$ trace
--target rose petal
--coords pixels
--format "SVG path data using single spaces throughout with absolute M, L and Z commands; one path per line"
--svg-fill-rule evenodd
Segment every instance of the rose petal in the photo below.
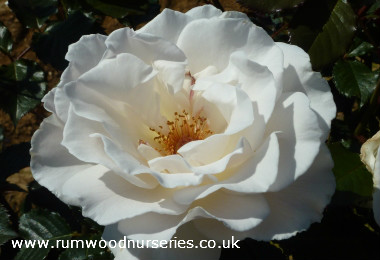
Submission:
M 123 28 L 114 31 L 110 34 L 105 42 L 107 49 L 104 54 L 103 59 L 115 58 L 118 54 L 127 53 L 134 55 L 150 66 L 155 60 L 164 60 L 178 62 L 186 62 L 186 57 L 182 51 L 174 44 L 168 41 L 153 35 L 139 32 L 135 32 L 131 29 L 127 28 Z
M 105 42 L 108 37 L 104 35 L 97 34 L 93 35 L 88 35 L 82 36 L 78 42 L 69 45 L 67 55 L 66 53 L 65 59 L 69 61 L 70 63 L 74 63 L 78 74 L 80 75 L 86 72 L 97 65 L 101 59 L 106 48 Z M 75 78 L 71 78 L 71 81 L 77 79 Z
M 54 88 L 46 94 L 42 99 L 41 102 L 45 103 L 44 104 L 44 108 L 48 111 L 53 113 L 56 114 L 56 111 L 54 101 L 55 91 L 56 93 L 57 88 Z
M 212 249 L 209 248 L 205 249 L 200 248 L 198 245 L 200 241 L 206 239 L 205 237 L 194 228 L 192 222 L 188 222 L 180 227 L 173 236 L 173 240 L 176 240 L 173 244 L 172 248 L 161 248 L 157 249 L 153 248 L 142 248 L 142 249 L 134 247 L 120 248 L 111 249 L 115 256 L 115 260 L 127 259 L 136 260 L 142 259 L 173 260 L 181 259 L 186 260 L 198 259 L 201 260 L 208 260 L 219 259 L 220 253 L 220 249 L 216 247 Z M 118 232 L 114 226 L 107 226 L 102 237 L 107 240 L 122 240 L 123 238 L 122 234 Z M 193 248 L 181 248 L 178 246 L 174 246 L 174 243 L 180 240 L 192 242 Z M 197 248 L 194 248 L 196 244 Z
M 53 91 L 57 93 L 53 96 L 54 99 L 50 101 L 50 109 L 47 109 L 52 112 L 52 103 L 54 103 L 55 109 L 54 109 L 60 119 L 65 122 L 67 119 L 67 113 L 69 105 L 69 102 L 66 98 L 61 88 L 66 84 L 73 81 L 77 80 L 79 76 L 91 69 L 97 65 L 101 59 L 106 48 L 105 41 L 108 36 L 97 34 L 95 35 L 90 35 L 82 36 L 79 41 L 70 45 L 67 53 L 65 58 L 70 62 L 68 66 L 62 74 L 61 77 L 60 82 L 55 90 Z M 50 92 L 45 96 L 51 95 Z M 42 102 L 46 102 L 47 98 Z
M 108 225 L 119 221 L 126 218 L 132 218 L 150 212 L 155 212 L 161 214 L 182 214 L 187 207 L 176 204 L 171 198 L 173 191 L 162 189 L 154 189 L 148 190 L 135 186 L 105 167 L 99 165 L 94 169 L 84 171 L 72 177 L 62 188 L 63 192 L 77 198 L 83 209 L 82 211 L 84 216 L 92 218 L 101 225 Z
M 318 122 L 325 135 L 320 137 L 322 141 L 326 140 L 331 124 L 331 120 L 336 116 L 336 108 L 330 88 L 326 80 L 323 79 L 320 73 L 314 72 L 312 70 L 309 56 L 300 48 L 296 46 L 283 43 L 275 43 L 283 50 L 285 66 L 284 75 L 284 91 L 294 92 L 299 91 L 306 94 L 310 100 L 310 107 L 317 112 L 318 118 Z
M 176 191 L 174 197 L 175 201 L 181 204 L 190 204 L 194 201 L 204 198 L 210 194 L 223 188 L 233 191 L 247 193 L 259 193 L 267 191 L 272 183 L 274 183 L 277 177 L 278 171 L 279 149 L 276 134 L 272 134 L 264 143 L 241 168 L 233 169 L 233 174 L 226 179 L 217 183 L 195 187 L 186 188 Z
M 186 14 L 194 19 L 198 19 L 209 18 L 218 17 L 222 14 L 221 10 L 218 9 L 212 5 L 205 5 L 201 6 L 195 7 L 188 11 Z
M 267 133 L 279 132 L 280 156 L 278 167 L 281 172 L 275 182 L 270 186 L 270 191 L 277 191 L 292 183 L 296 179 L 309 169 L 319 151 L 320 140 L 323 133 L 319 127 L 317 115 L 309 106 L 309 100 L 303 93 L 297 92 L 292 94 L 283 94 L 277 104 L 270 120 L 267 125 Z
M 70 193 L 66 194 L 62 189 L 63 184 L 67 182 L 71 178 L 82 171 L 93 168 L 93 166 L 77 159 L 68 152 L 66 148 L 60 145 L 62 139 L 63 127 L 62 123 L 55 115 L 51 115 L 43 121 L 39 130 L 36 131 L 31 141 L 32 147 L 30 151 L 31 157 L 31 170 L 35 179 L 42 185 L 46 187 L 67 204 L 80 205 L 79 201 L 73 198 Z
M 309 227 L 311 223 L 320 221 L 325 207 L 329 202 L 335 190 L 335 184 L 334 177 L 331 170 L 333 166 L 332 160 L 328 150 L 322 143 L 320 151 L 309 170 L 292 184 L 285 189 L 277 192 L 264 193 L 264 197 L 267 199 L 271 213 L 256 227 L 248 231 L 242 232 L 238 232 L 232 231 L 220 223 L 215 221 L 205 220 L 200 219 L 195 221 L 199 231 L 200 231 L 210 238 L 229 239 L 234 236 L 238 239 L 242 239 L 249 237 L 258 240 L 286 239 Z
M 192 74 L 196 73 L 211 65 L 215 66 L 221 72 L 228 64 L 229 58 L 232 53 L 236 51 L 242 51 L 247 57 L 260 64 L 269 67 L 275 77 L 276 81 L 281 82 L 281 74 L 283 70 L 283 55 L 281 49 L 275 45 L 273 41 L 263 29 L 252 24 L 242 19 L 199 19 L 188 24 L 183 30 L 178 39 L 177 45 L 182 49 L 189 61 L 189 67 Z
M 183 13 L 179 12 L 169 9 L 165 9 L 151 21 L 136 32 L 139 33 L 145 33 L 154 35 L 162 38 L 173 43 L 176 43 L 180 33 L 187 24 L 193 20 L 193 18 Z

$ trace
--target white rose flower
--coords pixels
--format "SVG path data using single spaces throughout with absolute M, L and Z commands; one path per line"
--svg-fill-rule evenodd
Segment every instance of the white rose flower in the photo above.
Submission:
M 83 207 L 83 214 L 106 226 L 103 238 L 110 240 L 125 237 L 135 241 L 182 239 L 200 240 L 212 239 L 219 243 L 224 239 L 243 239 L 248 237 L 259 240 L 284 239 L 308 228 L 310 224 L 321 220 L 323 210 L 335 190 L 331 157 L 325 143 L 336 110 L 328 84 L 318 73 L 312 71 L 308 55 L 298 47 L 273 41 L 263 29 L 253 24 L 245 14 L 237 12 L 222 12 L 209 4 L 183 13 L 167 9 L 140 30 L 126 28 L 115 31 L 108 36 L 98 35 L 85 36 L 70 46 L 66 58 L 70 63 L 62 75 L 60 84 L 44 97 L 45 108 L 53 113 L 43 123 L 32 139 L 31 166 L 34 178 L 66 203 Z M 221 250 L 217 247 L 213 249 L 184 249 L 126 248 L 112 249 L 117 259 L 218 259 Z
M 373 137 L 369 139 L 362 145 L 361 150 L 361 154 L 360 156 L 362 161 L 366 166 L 366 167 L 373 175 L 374 190 L 373 195 L 373 207 L 374 215 L 376 223 L 380 226 L 380 130 Z

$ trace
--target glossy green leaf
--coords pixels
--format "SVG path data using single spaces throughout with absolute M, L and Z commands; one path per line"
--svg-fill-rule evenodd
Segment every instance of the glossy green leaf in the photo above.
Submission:
M 0 67 L 0 108 L 9 113 L 14 123 L 17 124 L 18 120 L 29 111 L 39 104 L 41 99 L 44 95 L 46 87 L 46 83 L 44 79 L 44 73 L 36 63 L 28 60 L 18 60 L 9 65 Z
M 9 0 L 8 3 L 9 7 L 14 11 L 17 17 L 22 23 L 28 27 L 35 28 L 40 28 L 45 22 L 49 17 L 57 12 L 57 0 Z
M 323 0 L 312 0 L 299 8 L 291 23 L 290 29 L 291 37 L 291 43 L 299 46 L 305 50 L 309 55 L 314 69 L 320 69 L 333 62 L 339 57 L 345 53 L 352 40 L 355 31 L 356 17 L 352 9 L 349 4 L 342 0 L 333 1 Z
M 45 259 L 48 254 L 50 250 L 50 248 L 47 248 L 35 246 L 34 248 L 24 248 L 26 247 L 21 248 L 14 259 L 15 260 L 23 260 L 30 259 L 37 260 L 41 260 Z
M 371 44 L 367 42 L 362 42 L 362 43 L 351 51 L 347 56 L 348 57 L 354 57 L 359 56 L 359 57 L 369 53 L 374 49 L 374 46 Z
M 67 239 L 71 237 L 71 232 L 69 227 L 65 221 L 61 216 L 56 213 L 37 209 L 38 210 L 33 210 L 25 214 L 20 218 L 19 231 L 23 238 L 27 239 L 38 240 L 44 240 Z
M 7 53 L 8 53 L 12 50 L 13 44 L 13 43 L 10 32 L 9 31 L 5 25 L 1 22 L 0 23 L 0 51 Z
M 32 248 L 28 248 L 25 244 L 17 255 L 15 259 L 17 260 L 26 259 L 30 259 L 41 260 L 45 258 L 49 252 L 52 247 L 55 247 L 55 243 L 50 241 L 54 240 L 61 239 L 71 239 L 71 231 L 65 220 L 61 216 L 56 213 L 38 209 L 37 210 L 33 210 L 21 216 L 19 226 L 19 231 L 21 236 L 25 239 L 31 241 L 35 241 L 36 245 Z M 37 246 L 39 241 L 49 241 L 49 243 L 45 246 Z
M 56 68 L 62 70 L 69 64 L 65 59 L 65 57 L 69 45 L 79 40 L 82 35 L 101 32 L 100 27 L 96 24 L 94 20 L 87 17 L 80 12 L 76 12 L 68 16 L 69 17 L 64 21 L 55 23 L 47 27 L 44 34 L 40 34 L 35 37 L 32 46 L 41 60 L 52 65 Z
M 71 247 L 67 249 L 62 253 L 60 255 L 58 259 L 59 260 L 75 259 L 76 260 L 92 260 L 99 259 L 105 260 L 109 259 L 109 260 L 113 259 L 113 257 L 109 252 L 108 254 L 107 250 L 99 247 L 92 247 L 91 244 L 91 240 L 93 244 L 95 241 L 97 246 L 99 240 L 101 239 L 101 235 L 92 235 L 90 236 L 85 238 L 81 237 L 75 237 L 76 242 L 80 246 L 72 247 Z M 87 246 L 86 242 L 87 243 L 90 242 Z M 77 244 L 72 244 L 75 245 Z
M 330 145 L 328 145 L 334 161 L 334 166 L 333 170 L 336 180 L 336 189 L 339 191 L 345 191 L 352 192 L 361 196 L 371 197 L 373 188 L 372 174 L 368 172 L 365 166 L 361 161 L 359 155 L 350 151 L 346 149 L 339 143 L 335 143 Z
M 339 61 L 334 65 L 333 72 L 333 79 L 336 87 L 339 92 L 344 95 L 348 97 L 358 97 L 361 101 L 361 105 L 365 104 L 372 92 L 375 88 L 377 80 L 378 74 L 377 72 L 373 72 L 365 65 L 358 61 L 354 60 L 355 61 Z
M 140 1 L 128 0 L 86 0 L 87 4 L 88 4 L 93 8 L 107 15 L 117 18 L 122 18 L 126 16 L 131 14 L 136 15 L 143 14 L 144 7 L 148 4 L 147 0 Z
M 12 228 L 9 221 L 9 216 L 5 208 L 0 203 L 0 246 L 2 245 L 9 240 L 18 236 L 17 234 Z
M 295 6 L 300 4 L 306 0 L 240 0 L 241 3 L 255 10 L 263 11 L 264 12 L 268 12 L 280 9 L 290 8 L 295 7 Z

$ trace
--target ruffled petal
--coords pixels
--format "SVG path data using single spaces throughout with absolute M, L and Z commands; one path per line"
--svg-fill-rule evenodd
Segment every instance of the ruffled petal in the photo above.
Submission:
M 333 163 L 329 152 L 325 145 L 322 144 L 318 155 L 307 172 L 299 178 L 291 185 L 284 189 L 278 192 L 269 192 L 263 194 L 269 203 L 270 213 L 256 228 L 243 232 L 239 232 L 233 231 L 227 228 L 219 222 L 200 219 L 196 221 L 196 226 L 209 238 L 217 237 L 221 239 L 229 239 L 233 236 L 238 239 L 242 239 L 249 237 L 258 240 L 286 239 L 294 235 L 298 232 L 305 230 L 314 222 L 319 222 L 323 215 L 323 211 L 325 207 L 329 202 L 335 190 L 335 180 L 332 171 Z
M 151 21 L 136 32 L 139 33 L 145 33 L 154 35 L 162 38 L 173 43 L 176 43 L 179 36 L 184 27 L 194 19 L 192 17 L 183 13 L 169 9 L 165 9 Z
M 82 36 L 79 41 L 70 45 L 67 53 L 65 57 L 70 63 L 74 63 L 78 74 L 80 75 L 86 72 L 97 65 L 101 59 L 103 55 L 106 48 L 105 42 L 108 37 L 104 35 L 96 34 L 94 35 L 90 35 Z M 71 78 L 71 81 L 76 80 L 76 78 Z
M 234 51 L 242 51 L 247 57 L 260 64 L 266 66 L 271 70 L 275 77 L 276 81 L 281 82 L 281 76 L 283 69 L 283 55 L 281 49 L 275 45 L 273 41 L 263 29 L 243 19 L 199 19 L 188 24 L 183 30 L 178 39 L 177 45 L 182 49 L 189 61 L 189 67 L 192 74 L 199 72 L 211 65 L 215 66 L 218 71 L 222 71 L 228 64 L 229 58 Z
M 278 135 L 280 148 L 280 155 L 278 169 L 282 172 L 278 176 L 275 183 L 271 185 L 270 191 L 277 191 L 292 183 L 296 179 L 307 171 L 310 167 L 318 153 L 321 137 L 323 133 L 319 127 L 317 115 L 310 107 L 308 98 L 300 92 L 283 94 L 278 102 L 270 120 L 267 125 L 267 133 L 280 132 Z
M 92 165 L 79 160 L 68 152 L 66 148 L 60 145 L 60 143 L 63 137 L 63 123 L 53 114 L 44 120 L 41 125 L 39 130 L 37 130 L 33 136 L 31 143 L 32 147 L 30 151 L 31 157 L 31 170 L 34 178 L 42 185 L 46 187 L 62 200 L 66 203 L 76 205 L 80 204 L 79 200 L 73 198 L 72 194 L 64 192 L 62 187 L 66 182 L 77 174 L 88 169 L 92 169 Z
M 186 62 L 186 57 L 182 51 L 174 44 L 157 36 L 150 34 L 138 32 L 138 33 L 129 28 L 124 28 L 113 31 L 108 37 L 105 42 L 107 49 L 104 54 L 103 59 L 115 58 L 118 54 L 127 53 L 134 55 L 150 66 L 155 60 L 164 60 L 176 62 Z
M 149 260 L 153 259 L 158 260 L 175 260 L 179 259 L 188 260 L 198 259 L 203 260 L 208 260 L 219 259 L 221 250 L 217 246 L 212 249 L 209 248 L 203 249 L 199 247 L 200 241 L 206 239 L 203 235 L 196 230 L 191 222 L 188 222 L 180 227 L 174 235 L 171 248 L 169 244 L 165 245 L 169 248 L 139 248 L 131 246 L 124 248 L 116 247 L 118 248 L 110 248 L 115 256 L 115 260 L 122 260 L 126 259 L 135 260 Z M 116 229 L 114 225 L 106 227 L 102 237 L 107 241 L 114 240 L 118 241 L 123 240 L 123 234 Z M 173 245 L 181 240 L 188 241 L 185 245 L 191 248 L 180 248 L 179 244 Z M 132 240 L 126 240 L 126 244 L 128 245 L 128 241 Z M 162 241 L 155 241 L 159 243 Z M 180 246 L 183 247 L 184 243 Z M 130 245 L 134 244 L 130 242 Z
M 186 14 L 194 19 L 198 19 L 218 17 L 222 15 L 222 11 L 219 9 L 218 9 L 212 5 L 205 5 L 201 6 L 195 7 L 188 11 Z
M 108 225 L 119 221 L 126 218 L 131 218 L 142 215 L 148 212 L 155 212 L 161 214 L 182 214 L 187 207 L 179 205 L 172 200 L 172 191 L 164 189 L 156 189 L 148 190 L 135 186 L 103 166 L 99 165 L 95 167 L 77 174 L 64 184 L 62 189 L 65 194 L 70 194 L 78 200 L 83 209 L 82 211 L 84 216 L 92 218 L 101 225 Z
M 184 188 L 175 192 L 174 200 L 181 204 L 190 204 L 194 201 L 204 198 L 217 191 L 224 188 L 233 192 L 244 193 L 259 193 L 267 191 L 271 185 L 275 182 L 278 174 L 279 148 L 278 142 L 276 134 L 272 134 L 252 156 L 250 159 L 239 168 L 235 168 L 230 175 L 224 180 L 217 183 L 195 187 Z
M 310 60 L 310 57 L 300 48 L 296 46 L 283 43 L 275 43 L 283 50 L 285 66 L 284 75 L 284 92 L 296 92 L 298 91 L 306 94 L 310 100 L 310 105 L 313 110 L 315 110 L 318 116 L 318 122 L 324 134 L 321 138 L 322 142 L 326 140 L 331 124 L 331 120 L 336 116 L 336 108 L 330 88 L 326 80 L 322 78 L 320 73 L 312 71 Z
M 82 36 L 79 41 L 70 45 L 65 58 L 70 62 L 68 66 L 64 71 L 61 76 L 60 82 L 56 88 L 51 91 L 45 96 L 54 96 L 52 100 L 47 97 L 44 98 L 43 103 L 50 99 L 47 110 L 53 112 L 52 106 L 54 105 L 54 111 L 62 121 L 66 122 L 69 103 L 63 92 L 62 87 L 66 84 L 76 80 L 84 73 L 96 66 L 101 59 L 106 49 L 105 41 L 108 36 L 97 34 L 95 35 L 90 35 Z M 53 91 L 54 95 L 51 94 Z

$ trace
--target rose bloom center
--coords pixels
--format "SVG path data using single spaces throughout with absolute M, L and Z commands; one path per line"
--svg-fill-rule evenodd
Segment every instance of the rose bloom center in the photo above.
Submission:
M 157 135 L 154 139 L 158 144 L 160 148 L 155 149 L 164 155 L 169 155 L 176 154 L 179 149 L 184 145 L 192 141 L 205 139 L 213 133 L 209 128 L 207 122 L 207 118 L 200 115 L 200 112 L 195 115 L 193 115 L 185 110 L 184 109 L 181 113 L 175 112 L 173 121 L 167 121 L 166 123 L 170 131 L 166 134 L 164 134 L 160 131 L 164 128 L 160 124 L 159 129 L 151 128 L 149 129 Z M 145 143 L 141 139 L 140 142 Z

